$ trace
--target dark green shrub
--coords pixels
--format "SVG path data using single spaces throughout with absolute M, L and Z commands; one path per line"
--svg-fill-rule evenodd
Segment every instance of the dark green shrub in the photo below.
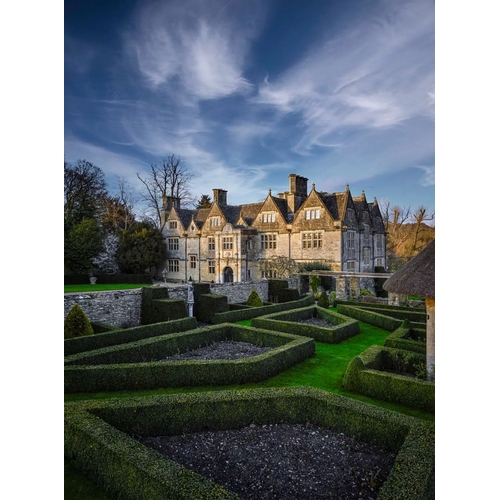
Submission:
M 311 275 L 309 278 L 309 282 L 311 290 L 312 290 L 313 294 L 316 294 L 318 291 L 318 287 L 320 286 L 321 282 L 320 277 L 317 275 Z
M 195 315 L 198 321 L 205 323 L 212 323 L 215 314 L 228 311 L 229 307 L 227 298 L 225 295 L 221 295 L 208 293 L 199 296 L 197 303 L 195 302 L 196 309 L 195 310 Z
M 183 318 L 188 316 L 186 305 L 183 299 L 160 299 L 156 300 L 152 300 L 147 312 L 143 317 L 141 323 L 144 325 L 152 324 L 162 322 L 170 321 Z
M 324 289 L 321 293 L 317 302 L 317 305 L 324 308 L 329 308 L 329 300 L 327 294 L 325 290 Z
M 323 262 L 319 261 L 315 261 L 313 262 L 309 262 L 303 263 L 299 265 L 299 272 L 309 272 L 313 271 L 322 270 L 331 271 L 331 267 L 330 264 Z
M 294 301 L 299 300 L 300 297 L 299 292 L 297 289 L 289 288 L 283 288 L 279 290 L 278 289 L 277 298 L 277 302 L 280 303 Z
M 257 291 L 256 290 L 252 290 L 246 302 L 247 305 L 253 307 L 262 307 L 263 305 L 262 299 L 260 297 Z
M 88 318 L 82 310 L 77 304 L 74 304 L 65 319 L 64 324 L 64 339 L 70 339 L 84 336 L 93 335 L 94 333 L 92 326 Z
M 280 290 L 284 289 L 288 289 L 289 285 L 287 280 L 269 279 L 268 282 L 268 297 L 270 302 L 279 302 L 278 296 Z

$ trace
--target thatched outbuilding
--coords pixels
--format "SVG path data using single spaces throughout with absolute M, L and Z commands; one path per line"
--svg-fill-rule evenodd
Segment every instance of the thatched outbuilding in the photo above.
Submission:
M 420 296 L 425 298 L 427 317 L 427 336 L 426 340 L 427 350 L 427 368 L 429 379 L 434 379 L 435 365 L 435 239 L 422 250 L 422 251 L 396 272 L 384 283 L 383 288 L 388 291 L 394 293 Z

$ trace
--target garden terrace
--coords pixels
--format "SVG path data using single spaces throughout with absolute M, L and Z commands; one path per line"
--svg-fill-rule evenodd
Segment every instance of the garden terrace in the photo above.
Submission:
M 227 323 L 184 332 L 170 334 L 120 345 L 88 351 L 65 357 L 65 393 L 153 389 L 157 388 L 240 384 L 265 380 L 314 355 L 315 345 L 311 339 L 283 333 Z M 238 360 L 164 361 L 166 357 L 182 353 L 225 340 L 250 343 L 271 349 L 260 355 Z
M 317 341 L 328 343 L 338 343 L 359 333 L 360 329 L 358 322 L 348 317 L 330 310 L 317 306 L 313 305 L 311 306 L 267 315 L 252 319 L 251 325 L 258 328 L 263 328 L 283 332 L 287 332 L 312 338 Z M 322 319 L 321 323 L 328 324 L 332 326 L 320 326 L 305 323 L 311 319 Z
M 171 435 L 184 435 L 205 430 L 241 429 L 246 426 L 284 423 L 291 424 L 312 424 L 343 433 L 356 439 L 395 453 L 395 461 L 389 476 L 379 490 L 377 500 L 417 500 L 433 498 L 434 460 L 434 424 L 312 388 L 290 388 L 245 390 L 76 402 L 65 404 L 65 455 L 109 494 L 115 497 L 151 500 L 168 498 L 185 499 L 239 499 L 236 494 L 171 460 L 165 459 L 160 453 L 141 444 L 134 436 L 149 437 Z
M 386 401 L 396 403 L 434 413 L 435 405 L 435 383 L 415 378 L 418 374 L 426 374 L 425 361 L 425 355 L 401 349 L 394 349 L 375 345 L 370 347 L 351 361 L 345 373 L 343 383 L 345 390 Z

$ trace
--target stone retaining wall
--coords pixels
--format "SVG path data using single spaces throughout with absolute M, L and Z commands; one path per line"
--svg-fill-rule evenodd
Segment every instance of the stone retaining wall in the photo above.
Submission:
M 140 326 L 142 295 L 142 288 L 129 290 L 96 292 L 76 293 L 69 293 L 64 295 L 64 318 L 74 304 L 78 304 L 91 322 L 100 322 L 125 328 L 125 327 Z M 255 282 L 216 284 L 210 284 L 211 293 L 227 296 L 229 303 L 245 302 L 252 290 L 256 290 L 263 301 L 268 301 L 268 284 L 266 280 Z M 187 286 L 167 287 L 170 298 L 183 299 L 187 304 Z
M 142 288 L 137 289 L 112 291 L 77 293 L 70 293 L 64 294 L 64 316 L 65 318 L 74 304 L 78 304 L 82 310 L 87 316 L 91 322 L 100 322 L 124 328 L 140 325 L 142 296 Z

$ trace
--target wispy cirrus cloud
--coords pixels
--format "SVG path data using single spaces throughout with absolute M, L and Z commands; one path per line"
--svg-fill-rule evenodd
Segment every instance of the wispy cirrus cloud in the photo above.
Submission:
M 252 9 L 242 1 L 228 2 L 219 1 L 203 2 L 196 0 L 189 0 L 182 2 L 166 2 L 158 1 L 143 5 L 138 12 L 136 24 L 127 37 L 127 43 L 130 54 L 135 58 L 140 72 L 154 89 L 179 81 L 183 89 L 194 99 L 214 99 L 235 94 L 245 94 L 252 90 L 253 86 L 243 75 L 245 62 L 249 49 L 249 45 L 257 34 L 264 11 L 259 2 L 252 2 Z
M 336 134 L 339 130 L 348 128 L 382 129 L 395 127 L 405 121 L 418 117 L 433 118 L 434 67 L 428 59 L 429 44 L 433 43 L 434 21 L 434 2 L 423 2 L 414 3 L 383 3 L 384 9 L 375 18 L 363 19 L 350 30 L 312 48 L 307 55 L 273 82 L 266 79 L 259 87 L 258 95 L 254 99 L 256 104 L 272 106 L 278 113 L 278 119 L 291 112 L 300 114 L 303 135 L 293 150 L 304 154 L 314 145 L 337 144 Z

